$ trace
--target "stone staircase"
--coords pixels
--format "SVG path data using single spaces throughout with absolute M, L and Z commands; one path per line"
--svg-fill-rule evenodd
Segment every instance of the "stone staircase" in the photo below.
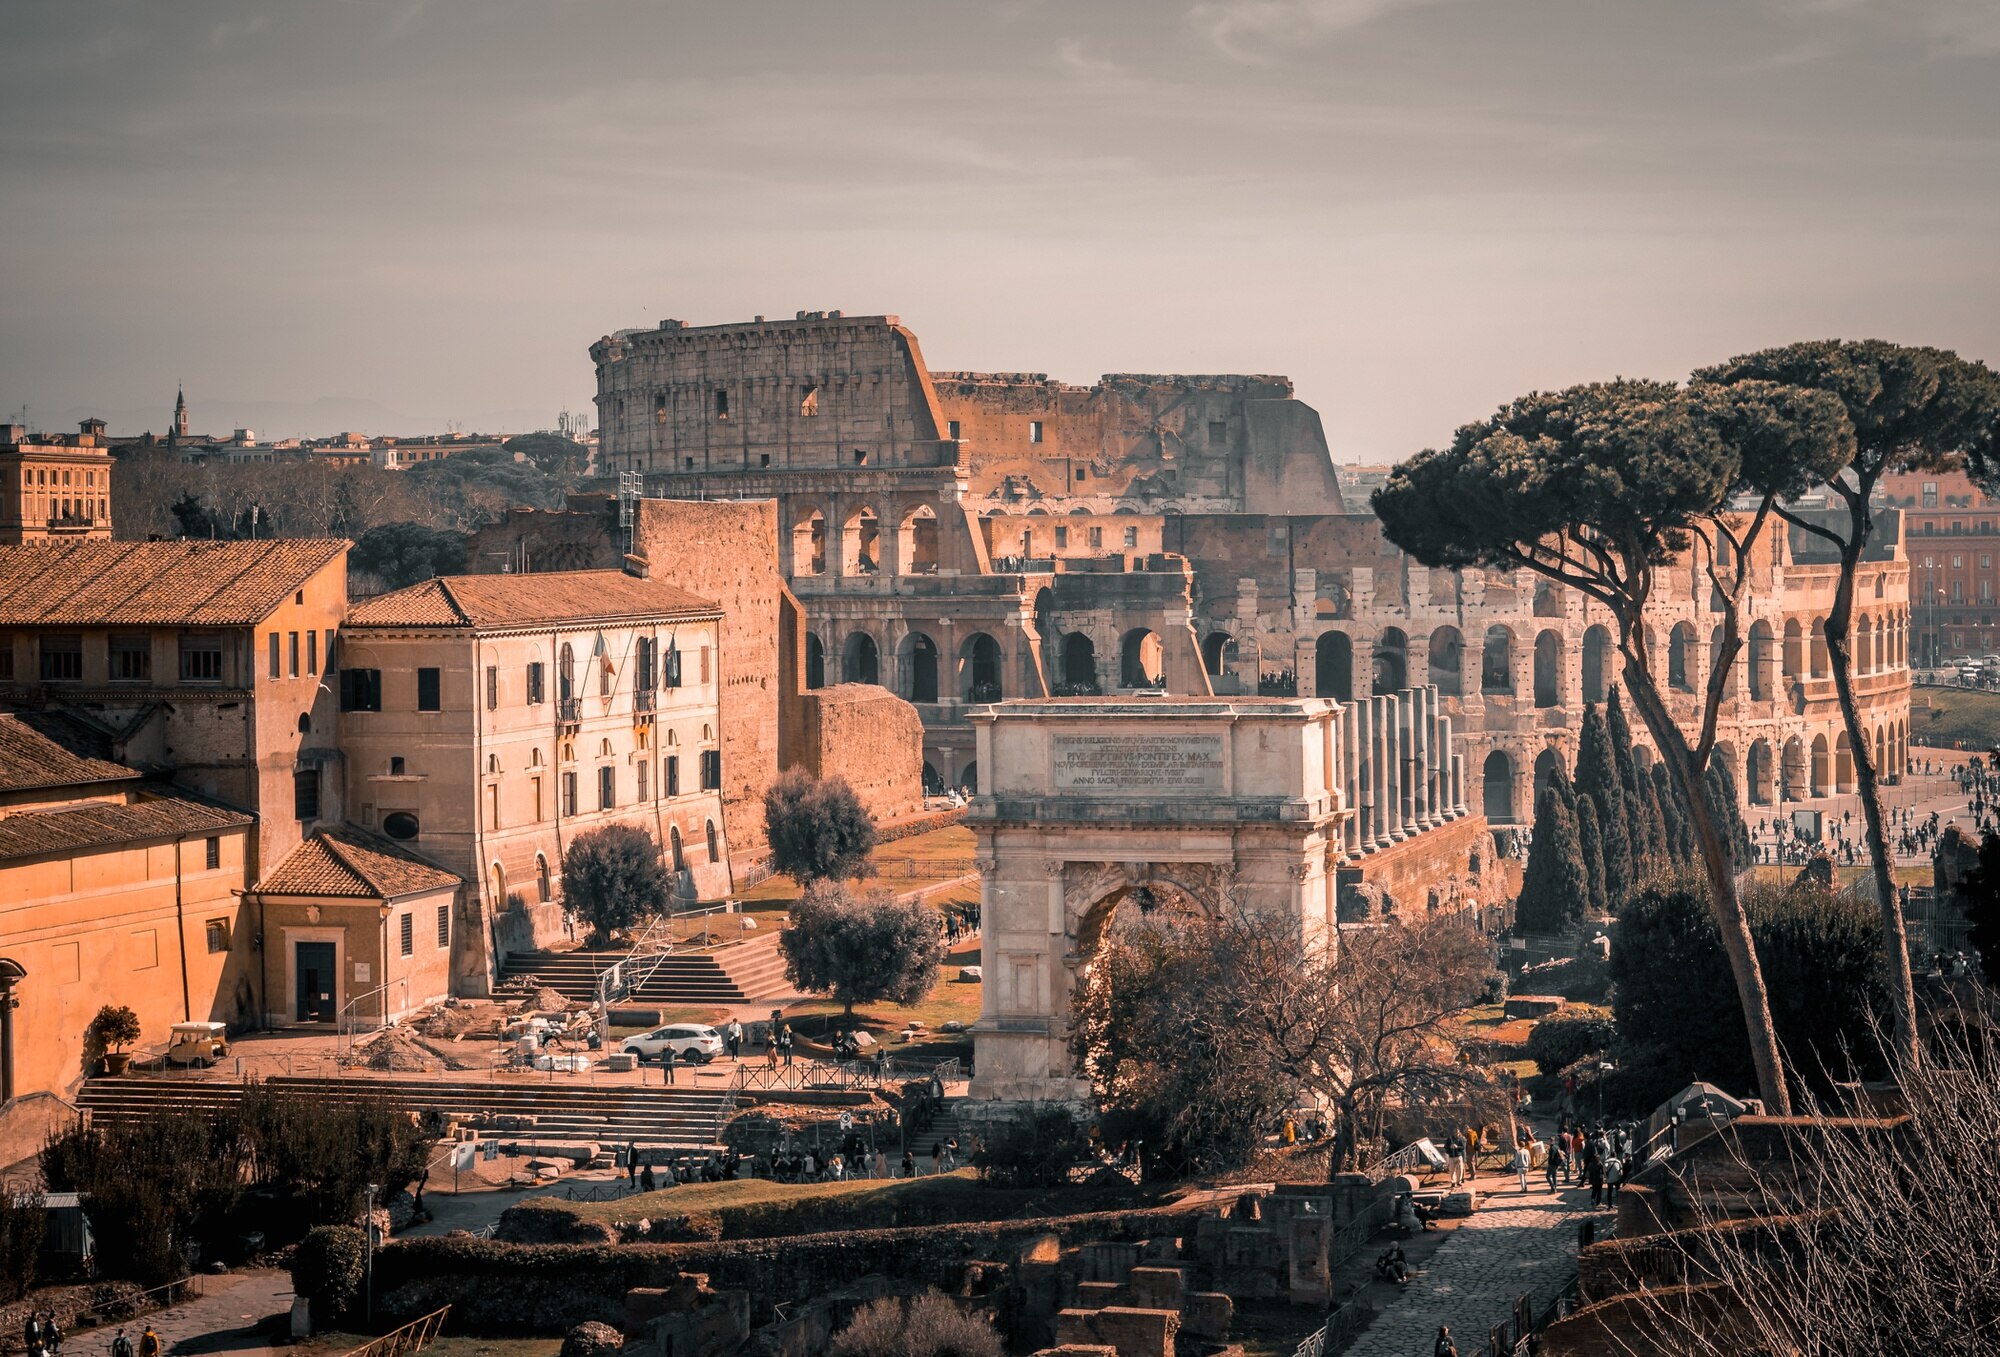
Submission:
M 733 1006 L 789 992 L 776 933 L 709 951 L 670 953 L 638 990 L 619 1001 L 623 1004 L 669 1006 Z M 599 975 L 630 954 L 610 951 L 574 951 L 566 952 L 527 952 L 510 955 L 501 971 L 502 983 L 519 980 L 553 989 L 575 1002 L 594 1002 Z
M 717 1119 L 727 1102 L 721 1089 L 686 1087 L 669 1088 L 565 1083 L 559 1074 L 555 1082 L 527 1083 L 419 1078 L 344 1078 L 276 1076 L 266 1081 L 266 1087 L 330 1099 L 379 1099 L 411 1112 L 438 1110 L 460 1121 L 479 1114 L 533 1119 L 532 1134 L 554 1139 L 706 1146 L 713 1142 Z M 215 1111 L 241 1098 L 243 1085 L 219 1080 L 169 1079 L 128 1076 L 88 1079 L 77 1099 L 95 1123 L 127 1122 L 168 1111 Z M 522 1130 L 485 1133 L 515 1136 Z
M 910 1141 L 909 1147 L 916 1158 L 921 1172 L 928 1173 L 930 1169 L 930 1157 L 933 1147 L 942 1144 L 955 1136 L 959 1140 L 958 1167 L 964 1167 L 970 1152 L 971 1139 L 968 1129 L 959 1121 L 958 1110 L 965 1100 L 960 1097 L 946 1099 L 942 1109 L 929 1127 Z

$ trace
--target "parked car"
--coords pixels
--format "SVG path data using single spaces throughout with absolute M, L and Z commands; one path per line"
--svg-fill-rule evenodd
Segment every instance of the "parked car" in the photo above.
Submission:
M 663 1051 L 672 1048 L 677 1060 L 695 1064 L 706 1064 L 722 1053 L 725 1044 L 715 1029 L 706 1025 L 676 1024 L 662 1027 L 643 1034 L 626 1038 L 621 1044 L 620 1050 L 634 1054 L 641 1060 L 660 1060 Z
M 194 1021 L 173 1024 L 170 1030 L 170 1044 L 165 1058 L 169 1063 L 206 1067 L 227 1056 L 230 1050 L 226 1025 L 220 1022 Z

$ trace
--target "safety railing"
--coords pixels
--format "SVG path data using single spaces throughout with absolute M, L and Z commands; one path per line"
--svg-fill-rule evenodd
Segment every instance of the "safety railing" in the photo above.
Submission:
M 401 1357 L 421 1351 L 438 1338 L 444 1321 L 451 1307 L 447 1305 L 348 1352 L 343 1357 Z
M 1359 1330 L 1375 1312 L 1365 1285 L 1328 1316 L 1324 1324 L 1295 1349 L 1294 1357 L 1325 1357 L 1329 1353 L 1339 1351 L 1349 1337 Z
M 116 1294 L 104 1287 L 102 1298 L 78 1313 L 68 1323 L 72 1330 L 117 1324 L 134 1319 L 143 1314 L 170 1308 L 205 1295 L 205 1277 L 197 1274 L 136 1293 Z M 0 1335 L 0 1353 L 25 1351 L 20 1330 L 12 1328 Z

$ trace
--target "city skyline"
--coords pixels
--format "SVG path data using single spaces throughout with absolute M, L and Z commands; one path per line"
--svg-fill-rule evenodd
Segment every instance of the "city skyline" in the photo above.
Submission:
M 11 286 L 0 333 L 1 404 L 52 428 L 87 413 L 160 430 L 181 381 L 202 431 L 308 434 L 545 427 L 591 389 L 587 346 L 605 332 L 676 316 L 701 325 L 821 308 L 900 315 L 921 330 L 934 368 L 1038 371 L 1083 384 L 1108 371 L 1285 373 L 1322 415 L 1338 461 L 1406 457 L 1520 391 L 1625 373 L 1665 377 L 1764 344 L 1830 334 L 1940 344 L 1983 359 L 2000 352 L 1994 296 L 2000 19 L 1977 3 L 1785 0 L 1673 7 L 1419 0 L 1231 0 L 1183 5 L 761 6 L 762 21 L 675 4 L 383 3 L 330 6 L 25 4 L 0 21 L 20 61 L 0 101 L 0 181 L 15 209 L 1 254 Z

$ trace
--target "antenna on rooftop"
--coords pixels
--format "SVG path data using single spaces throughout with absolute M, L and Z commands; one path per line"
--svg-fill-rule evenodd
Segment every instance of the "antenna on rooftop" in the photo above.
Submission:
M 643 473 L 636 471 L 620 471 L 619 476 L 618 505 L 620 526 L 624 533 L 624 552 L 629 556 L 633 550 L 633 535 L 636 501 L 643 496 Z

